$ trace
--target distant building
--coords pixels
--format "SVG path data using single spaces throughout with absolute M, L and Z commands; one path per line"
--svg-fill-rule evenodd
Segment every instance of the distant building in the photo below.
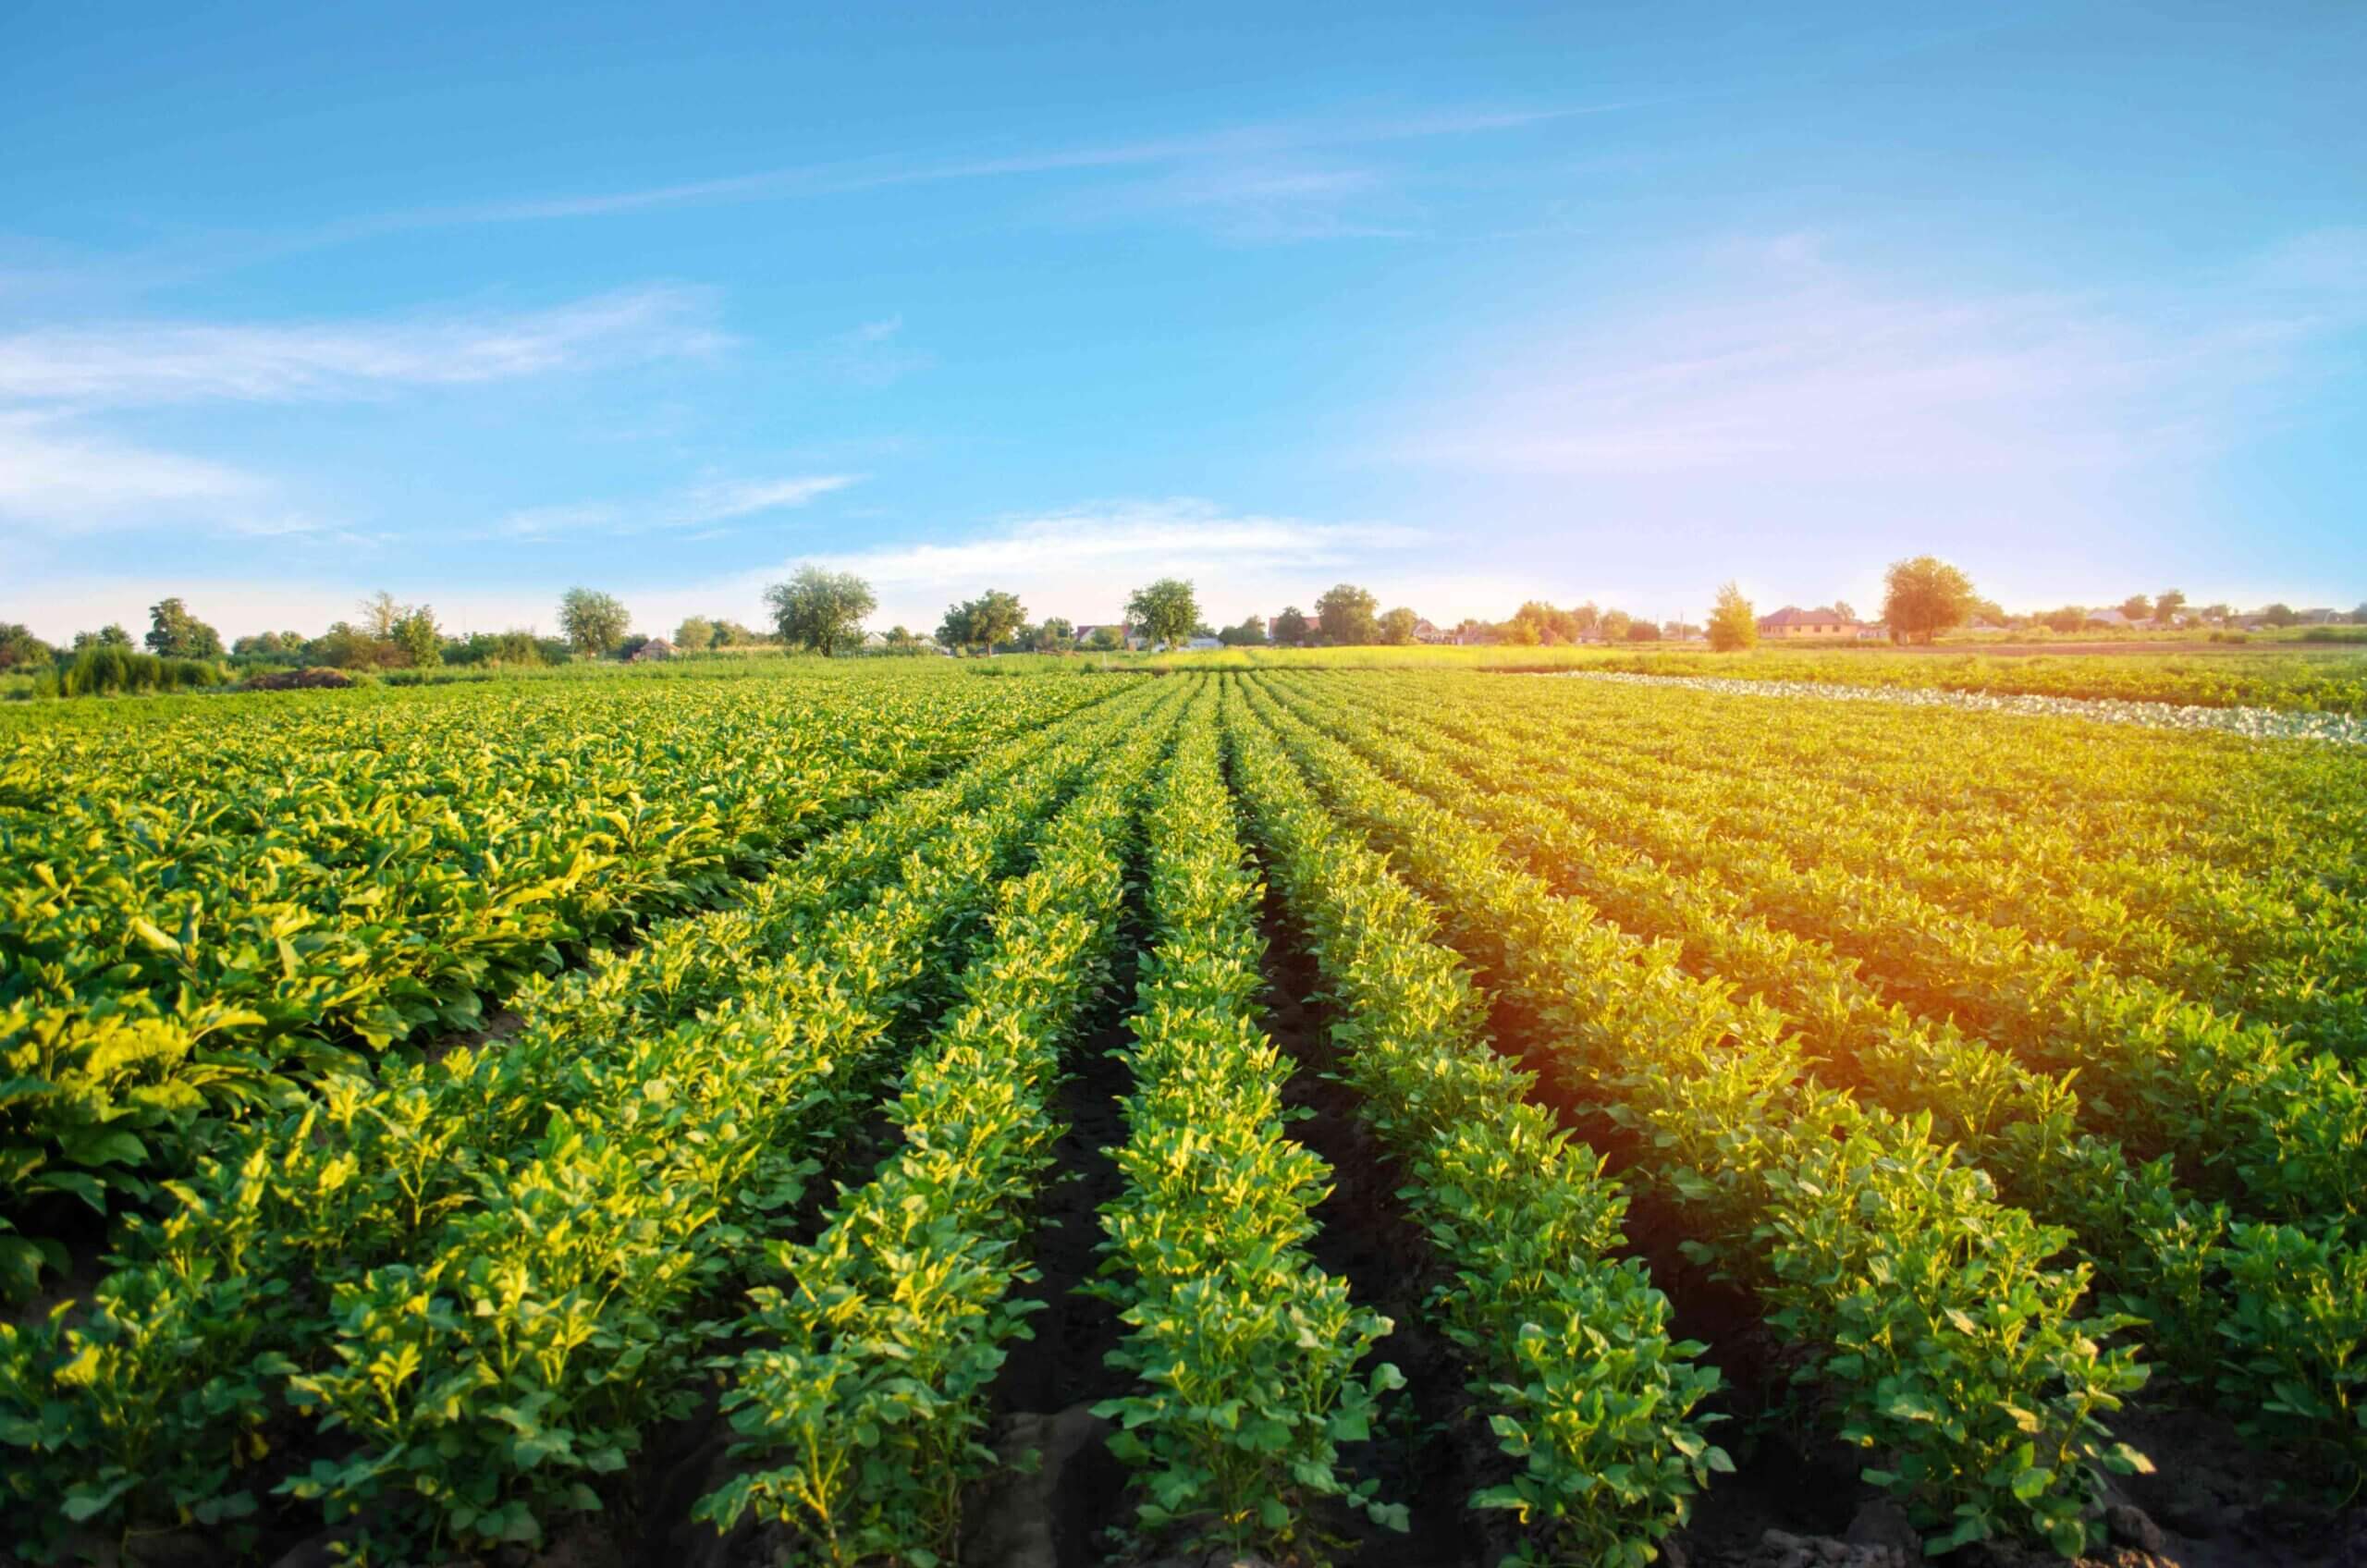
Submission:
M 1455 639 L 1453 633 L 1438 627 L 1427 618 L 1417 619 L 1413 630 L 1415 643 L 1426 644 L 1444 644 L 1453 643 Z
M 1187 650 L 1201 651 L 1220 649 L 1224 645 L 1219 638 L 1196 636 L 1187 640 L 1184 645 Z
M 1758 627 L 1761 636 L 1781 639 L 1850 637 L 1858 634 L 1859 623 L 1829 607 L 1807 609 L 1788 606 L 1759 619 Z
M 2126 629 L 2139 624 L 2116 608 L 2090 610 L 2086 617 L 2086 624 L 2091 627 L 2102 627 L 2109 629 Z
M 673 656 L 675 650 L 669 642 L 660 637 L 649 641 L 632 653 L 628 662 L 636 663 L 664 660 Z

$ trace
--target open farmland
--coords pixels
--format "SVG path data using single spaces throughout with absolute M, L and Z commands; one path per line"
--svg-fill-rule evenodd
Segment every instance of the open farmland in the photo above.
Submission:
M 1217 1546 L 1279 1563 L 1788 1562 L 1781 1536 L 1853 1537 L 1841 1561 L 2348 1562 L 2367 1541 L 2367 770 L 2356 748 L 1992 713 L 1446 669 L 1108 670 L 1078 658 L 990 680 L 950 660 L 782 661 L 744 676 L 144 699 L 0 714 L 0 1251 L 12 1297 L 0 1343 L 1 1541 L 26 1561 L 1147 1563 Z

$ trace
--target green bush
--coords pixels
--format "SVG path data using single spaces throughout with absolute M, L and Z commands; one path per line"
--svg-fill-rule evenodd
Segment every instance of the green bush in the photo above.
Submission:
M 219 666 L 205 660 L 166 657 L 135 652 L 113 645 L 95 645 L 84 648 L 57 678 L 57 694 L 68 697 L 188 690 L 217 686 L 226 680 Z

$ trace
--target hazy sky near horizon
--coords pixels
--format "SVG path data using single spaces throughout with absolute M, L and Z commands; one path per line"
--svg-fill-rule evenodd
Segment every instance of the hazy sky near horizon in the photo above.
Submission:
M 2350 606 L 2367 595 L 2367 15 L 2360 5 L 1259 6 L 18 6 L 0 28 L 0 616 L 57 639 L 178 593 L 226 633 L 321 627 L 374 589 L 435 604 L 449 630 L 544 625 L 571 582 L 615 591 L 655 632 L 692 609 L 757 620 L 762 585 L 807 559 L 863 571 L 890 620 L 929 629 L 950 600 L 1000 586 L 1043 615 L 1104 620 L 1151 576 L 1190 575 L 1215 619 L 1301 604 L 1343 578 L 1446 622 L 1537 597 L 1697 616 L 1727 576 L 1761 603 L 1876 602 L 1884 562 L 1932 550 L 2011 606 L 2098 602 L 2177 585 L 2197 599 Z

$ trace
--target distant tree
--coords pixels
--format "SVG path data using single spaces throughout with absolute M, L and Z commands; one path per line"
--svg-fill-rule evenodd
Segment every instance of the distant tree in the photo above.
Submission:
M 735 620 L 721 619 L 717 621 L 710 646 L 718 647 L 750 646 L 767 643 L 775 640 L 770 634 L 759 632 Z
M 1537 646 L 1542 642 L 1543 632 L 1536 620 L 1516 616 L 1496 629 L 1497 640 L 1502 643 L 1514 646 Z
M 1580 630 L 1576 617 L 1572 612 L 1561 610 L 1544 602 L 1532 600 L 1525 603 L 1515 612 L 1514 620 L 1527 622 L 1535 626 L 1539 633 L 1538 642 L 1545 643 L 1558 643 L 1575 641 Z
M 900 623 L 891 627 L 886 634 L 886 643 L 892 652 L 901 655 L 911 655 L 920 651 L 926 640 Z
M 2152 618 L 2157 624 L 2166 625 L 2172 622 L 2186 606 L 2187 597 L 2182 591 L 2174 588 L 2163 591 L 2154 597 Z
M 159 656 L 197 659 L 219 657 L 225 650 L 218 633 L 211 626 L 195 619 L 188 610 L 182 599 L 175 595 L 151 606 L 152 628 L 144 639 L 150 651 Z
M 2224 602 L 2216 602 L 2201 608 L 2197 613 L 2199 619 L 2204 621 L 2223 624 L 2233 617 L 2234 612 L 2231 606 Z
M 938 643 L 957 651 L 977 648 L 990 652 L 996 644 L 1009 641 L 1025 621 L 1025 609 L 1016 596 L 1005 591 L 989 590 L 979 597 L 950 606 L 937 633 Z
M 1974 596 L 1972 584 L 1963 570 L 1929 555 L 1895 562 L 1887 570 L 1884 616 L 1895 639 L 1909 639 L 1928 645 L 1939 632 L 1964 623 L 1969 616 Z
M 607 594 L 575 586 L 565 593 L 559 604 L 559 624 L 570 645 L 579 652 L 602 656 L 616 649 L 630 630 L 630 614 L 617 598 Z
M 2123 600 L 2117 607 L 2124 618 L 2133 623 L 2152 619 L 2153 613 L 2152 601 L 2146 594 L 2135 594 Z
M 1368 591 L 1345 582 L 1335 585 L 1316 600 L 1318 619 L 1325 643 L 1336 646 L 1370 644 L 1377 636 L 1377 600 Z
M 97 631 L 79 631 L 74 635 L 71 651 L 78 653 L 91 647 L 112 647 L 127 651 L 134 647 L 133 640 L 128 631 L 119 623 L 110 623 Z
M 1661 629 L 1648 619 L 1637 619 L 1632 621 L 1625 633 L 1625 641 L 1639 643 L 1662 640 Z
M 1064 618 L 1054 617 L 1046 619 L 1036 631 L 1033 641 L 1036 651 L 1048 653 L 1065 653 L 1072 650 L 1075 642 L 1073 623 Z
M 322 636 L 307 643 L 301 658 L 307 665 L 347 669 L 378 669 L 392 664 L 396 654 L 392 642 L 375 637 L 365 629 L 347 620 L 335 621 Z
M 1420 618 L 1410 607 L 1399 606 L 1389 610 L 1380 617 L 1377 625 L 1379 639 L 1383 644 L 1403 646 L 1411 644 L 1415 640 L 1415 629 Z
M 1228 646 L 1249 646 L 1265 645 L 1269 640 L 1266 623 L 1261 616 L 1251 614 L 1236 626 L 1224 628 L 1218 633 L 1219 641 Z
M 1599 629 L 1604 640 L 1613 642 L 1626 640 L 1634 619 L 1622 610 L 1613 608 L 1601 612 L 1598 624 Z
M 1708 638 L 1712 650 L 1722 652 L 1738 651 L 1754 646 L 1758 640 L 1757 619 L 1752 604 L 1743 597 L 1735 582 L 1730 581 L 1718 591 L 1708 624 Z
M 1294 606 L 1287 606 L 1271 622 L 1270 640 L 1277 646 L 1302 646 L 1306 643 L 1309 630 L 1308 619 Z
M 2067 606 L 2061 608 L 2048 612 L 2039 619 L 2050 629 L 2059 633 L 2067 633 L 2079 631 L 2086 624 L 2087 613 L 2084 607 L 2077 606 Z
M 862 620 L 877 606 L 868 582 L 852 573 L 830 571 L 810 564 L 801 567 L 788 582 L 769 585 L 765 594 L 780 641 L 830 656 L 862 641 Z
M 368 635 L 383 641 L 394 642 L 396 626 L 411 614 L 411 606 L 399 604 L 389 592 L 382 591 L 360 602 L 356 625 Z
M 1097 652 L 1112 652 L 1121 651 L 1125 647 L 1124 637 L 1115 626 L 1104 624 L 1097 627 L 1086 640 L 1084 645 L 1086 649 Z
M 2281 602 L 2275 602 L 2264 607 L 2261 613 L 2263 619 L 2270 625 L 2279 627 L 2290 627 L 2298 622 L 2299 615 L 2292 607 Z
M 1190 638 L 1200 617 L 1191 581 L 1164 577 L 1133 593 L 1125 609 L 1126 621 L 1152 643 L 1181 644 Z
M 1845 622 L 1854 622 L 1858 619 L 1853 607 L 1845 600 L 1837 598 L 1833 601 L 1833 608 L 1836 616 Z M 1711 636 L 1714 643 L 1714 630 Z
M 693 614 L 685 617 L 679 624 L 672 639 L 673 646 L 680 652 L 705 651 L 715 646 L 717 631 L 716 623 L 708 617 Z
M 2367 602 L 2363 602 L 2350 613 L 2349 619 L 2352 624 L 2367 625 Z
M 405 664 L 412 668 L 432 668 L 441 664 L 443 639 L 430 606 L 423 605 L 407 608 L 403 616 L 394 623 L 389 640 L 399 652 Z
M 48 643 L 34 635 L 28 627 L 18 623 L 0 623 L 0 668 L 27 668 L 38 666 L 47 666 L 55 661 L 55 652 Z
M 1602 611 L 1591 601 L 1587 601 L 1569 612 L 1574 633 L 1583 633 L 1600 631 L 1602 619 Z

